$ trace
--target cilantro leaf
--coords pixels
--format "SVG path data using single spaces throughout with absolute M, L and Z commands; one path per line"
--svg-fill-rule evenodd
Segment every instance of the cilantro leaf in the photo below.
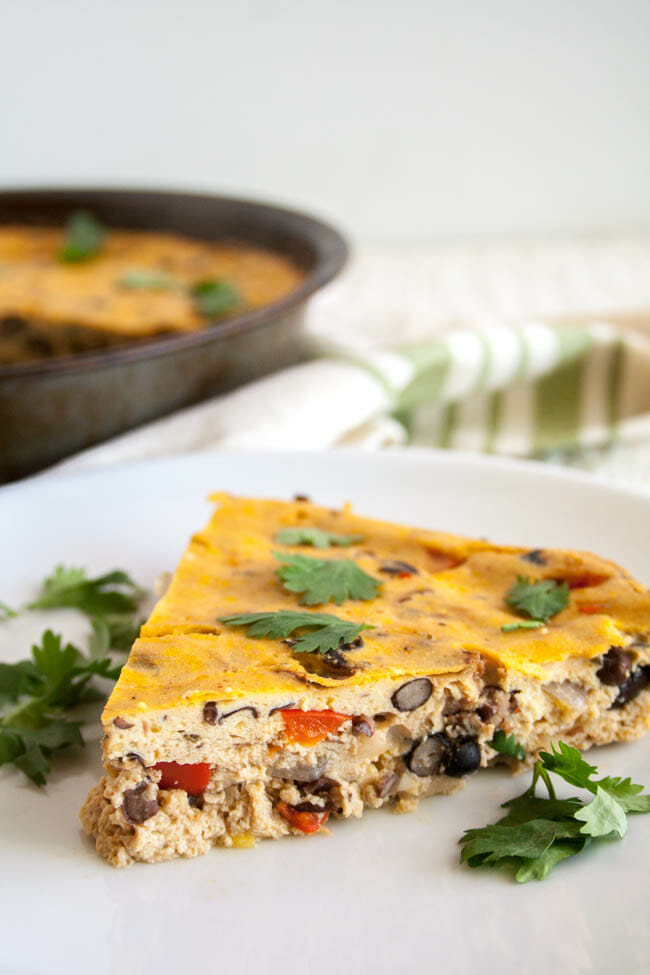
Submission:
M 111 614 L 134 613 L 137 607 L 137 601 L 142 597 L 143 592 L 125 571 L 115 570 L 95 578 L 89 578 L 85 570 L 77 568 L 67 568 L 60 564 L 44 582 L 38 598 L 28 605 L 28 609 L 43 609 L 69 607 L 77 608 L 90 617 Z
M 338 606 L 347 599 L 370 600 L 377 596 L 379 588 L 383 583 L 363 571 L 354 561 L 347 559 L 319 559 L 299 554 L 275 552 L 275 557 L 284 564 L 276 573 L 283 583 L 285 588 L 293 592 L 302 593 L 301 604 L 312 605 L 323 604 L 333 600 Z
M 357 534 L 347 535 L 327 531 L 314 527 L 292 527 L 276 532 L 275 541 L 279 544 L 290 546 L 311 546 L 317 548 L 328 548 L 334 546 L 347 547 L 363 540 L 363 536 Z
M 241 614 L 220 618 L 220 622 L 236 626 L 247 626 L 247 637 L 257 637 L 275 639 L 285 639 L 297 633 L 293 648 L 296 652 L 321 653 L 351 644 L 362 631 L 374 627 L 364 624 L 358 624 L 344 620 L 330 614 L 279 610 L 281 611 Z
M 242 297 L 237 289 L 227 281 L 218 279 L 205 279 L 196 283 L 191 290 L 197 310 L 204 318 L 217 319 L 243 306 Z
M 524 748 L 516 740 L 513 734 L 507 735 L 502 729 L 495 731 L 492 739 L 488 744 L 496 751 L 507 756 L 521 761 L 525 760 L 526 754 Z
M 565 582 L 560 583 L 552 579 L 546 579 L 534 581 L 524 576 L 518 576 L 517 581 L 506 594 L 506 602 L 511 608 L 535 621 L 546 621 L 564 609 L 569 604 L 569 585 Z
M 550 753 L 541 751 L 539 757 L 543 766 L 547 771 L 552 772 L 562 777 L 569 784 L 595 791 L 595 787 L 590 781 L 591 776 L 597 771 L 596 767 L 588 764 L 577 749 L 560 741 L 557 747 L 552 743 Z
M 119 279 L 119 285 L 124 288 L 136 290 L 173 290 L 179 288 L 179 282 L 172 276 L 164 271 L 153 269 L 132 269 L 126 271 Z
M 6 604 L 0 601 L 0 622 L 16 617 L 18 613 Z
M 77 211 L 71 215 L 67 223 L 64 243 L 59 253 L 59 261 L 66 263 L 77 263 L 85 261 L 95 256 L 101 248 L 105 234 L 105 229 L 88 211 Z
M 483 863 L 494 864 L 501 860 L 513 857 L 536 858 L 541 857 L 555 840 L 576 837 L 580 832 L 580 824 L 568 820 L 534 819 L 513 827 L 509 825 L 495 825 L 473 830 L 467 830 L 459 842 L 463 845 L 461 860 L 473 866 Z
M 540 857 L 523 860 L 522 864 L 515 873 L 515 880 L 521 884 L 533 879 L 544 880 L 558 863 L 567 858 L 576 855 L 584 850 L 591 840 L 586 835 L 583 839 L 569 840 L 555 840 Z
M 613 796 L 598 786 L 596 792 L 595 798 L 581 809 L 575 813 L 575 819 L 585 822 L 581 832 L 594 837 L 605 836 L 615 833 L 622 839 L 627 831 L 627 819 L 625 811 Z

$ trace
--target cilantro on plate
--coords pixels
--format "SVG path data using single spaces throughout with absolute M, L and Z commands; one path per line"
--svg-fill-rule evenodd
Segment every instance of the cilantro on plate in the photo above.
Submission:
M 499 866 L 512 870 L 518 883 L 536 878 L 542 880 L 563 860 L 583 852 L 589 845 L 604 839 L 621 839 L 626 834 L 628 814 L 650 812 L 650 795 L 642 794 L 643 786 L 632 783 L 630 778 L 610 777 L 594 779 L 597 769 L 585 761 L 578 750 L 560 741 L 550 752 L 542 752 L 534 767 L 532 785 L 523 793 L 502 805 L 508 810 L 505 816 L 493 825 L 466 831 L 459 842 L 462 846 L 461 861 L 472 867 Z M 572 785 L 587 791 L 594 797 L 587 801 L 577 797 L 558 800 L 551 777 L 552 773 Z M 535 788 L 541 779 L 546 788 L 548 797 L 537 797 Z

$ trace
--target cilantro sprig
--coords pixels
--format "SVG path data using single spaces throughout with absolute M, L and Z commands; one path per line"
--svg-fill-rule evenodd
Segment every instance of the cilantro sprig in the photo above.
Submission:
M 95 578 L 89 578 L 85 570 L 80 568 L 68 568 L 60 565 L 44 580 L 39 597 L 28 605 L 27 609 L 46 609 L 70 607 L 78 609 L 90 617 L 134 613 L 144 592 L 127 573 L 121 570 L 115 570 Z
M 71 714 L 78 706 L 91 701 L 101 700 L 106 696 L 91 683 L 94 676 L 116 680 L 122 666 L 113 662 L 104 635 L 101 642 L 91 643 L 91 651 L 88 656 L 71 643 L 64 644 L 61 636 L 48 630 L 43 633 L 40 643 L 32 646 L 31 657 L 12 664 L 0 663 L 0 765 L 12 763 L 39 787 L 45 785 L 50 769 L 51 754 L 71 746 L 84 744 L 80 721 Z
M 376 597 L 383 582 L 367 574 L 351 559 L 320 559 L 300 554 L 274 552 L 275 557 L 284 564 L 276 573 L 287 590 L 301 594 L 300 603 L 306 605 L 324 604 L 332 600 L 338 605 L 349 599 L 358 600 L 370 600 Z
M 40 642 L 32 647 L 31 656 L 15 663 L 0 663 L 0 765 L 12 763 L 37 785 L 45 785 L 50 769 L 51 755 L 65 748 L 84 744 L 80 720 L 75 712 L 79 706 L 91 701 L 102 700 L 107 696 L 92 682 L 94 678 L 117 679 L 122 665 L 114 659 L 114 651 L 128 651 L 139 632 L 138 605 L 145 593 L 124 571 L 116 570 L 91 579 L 83 569 L 58 566 L 43 582 L 38 598 L 28 605 L 27 609 L 75 608 L 87 616 L 91 624 L 87 654 L 48 629 L 43 634 Z M 0 607 L 0 621 L 19 615 L 3 603 Z
M 123 273 L 118 282 L 121 287 L 134 290 L 152 290 L 156 291 L 165 290 L 176 290 L 183 286 L 174 277 L 165 271 L 154 269 L 142 269 L 135 268 L 127 270 Z
M 101 248 L 105 234 L 105 229 L 88 211 L 77 211 L 71 215 L 67 222 L 64 242 L 59 252 L 59 260 L 64 263 L 78 263 L 83 262 L 95 256 Z
M 363 540 L 363 536 L 358 534 L 349 535 L 326 531 L 315 527 L 291 527 L 278 531 L 275 536 L 276 543 L 289 546 L 310 546 L 316 548 L 327 548 L 335 546 L 348 547 Z
M 351 644 L 363 630 L 375 628 L 366 624 L 357 624 L 326 613 L 297 612 L 286 610 L 279 611 L 241 614 L 220 618 L 220 622 L 231 625 L 247 627 L 247 636 L 275 639 L 286 639 L 295 635 L 293 646 L 295 652 L 313 653 L 317 652 L 324 654 L 331 650 Z
M 578 750 L 560 741 L 557 747 L 551 745 L 551 752 L 542 752 L 534 767 L 531 786 L 523 793 L 502 805 L 509 811 L 496 824 L 466 831 L 459 841 L 462 846 L 461 861 L 472 867 L 486 866 L 513 869 L 517 882 L 526 882 L 534 878 L 544 880 L 559 862 L 584 851 L 588 846 L 604 839 L 622 839 L 626 832 L 628 814 L 650 812 L 650 794 L 643 794 L 643 786 L 632 783 L 630 778 L 610 777 L 593 779 L 598 769 L 584 760 Z M 571 785 L 585 790 L 594 797 L 588 801 L 578 798 L 558 799 L 551 774 L 558 776 Z M 536 787 L 540 779 L 546 787 L 548 797 L 537 797 Z

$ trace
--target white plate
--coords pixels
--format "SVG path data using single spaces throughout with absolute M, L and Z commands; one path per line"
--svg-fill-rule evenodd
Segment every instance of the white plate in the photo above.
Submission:
M 40 792 L 6 769 L 0 776 L 2 890 L 0 952 L 4 971 L 26 973 L 189 972 L 356 973 L 434 972 L 455 973 L 647 973 L 650 969 L 649 881 L 650 818 L 633 817 L 627 838 L 559 866 L 548 880 L 520 886 L 497 872 L 472 870 L 459 866 L 457 841 L 464 829 L 495 820 L 499 803 L 524 789 L 528 776 L 515 780 L 500 770 L 474 776 L 460 794 L 423 801 L 414 815 L 398 817 L 383 811 L 367 813 L 362 820 L 333 823 L 332 835 L 264 843 L 249 851 L 218 849 L 199 859 L 116 871 L 103 864 L 79 829 L 76 811 L 101 772 L 96 744 L 59 762 L 47 788 Z M 189 536 L 208 517 L 207 492 L 217 489 L 286 498 L 299 491 L 330 505 L 351 499 L 362 513 L 523 544 L 592 548 L 621 562 L 649 584 L 650 495 L 607 487 L 585 477 L 534 466 L 445 453 L 392 451 L 379 454 L 335 453 L 195 456 L 101 472 L 38 480 L 0 490 L 0 597 L 9 604 L 23 602 L 55 563 L 82 564 L 96 573 L 119 565 L 150 587 L 160 570 L 173 568 Z M 0 628 L 0 654 L 4 660 L 24 656 L 45 622 L 78 637 L 85 626 L 70 612 L 21 618 Z M 650 741 L 598 750 L 597 763 L 606 773 L 625 773 L 650 786 Z

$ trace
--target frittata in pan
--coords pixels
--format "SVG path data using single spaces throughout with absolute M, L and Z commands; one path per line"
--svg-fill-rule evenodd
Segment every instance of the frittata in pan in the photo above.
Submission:
M 171 334 L 193 332 L 238 313 L 271 303 L 294 289 L 303 277 L 301 271 L 282 255 L 239 243 L 214 243 L 182 237 L 176 234 L 102 228 L 89 214 L 74 214 L 67 231 L 62 228 L 0 225 L 0 365 L 74 353 Z

